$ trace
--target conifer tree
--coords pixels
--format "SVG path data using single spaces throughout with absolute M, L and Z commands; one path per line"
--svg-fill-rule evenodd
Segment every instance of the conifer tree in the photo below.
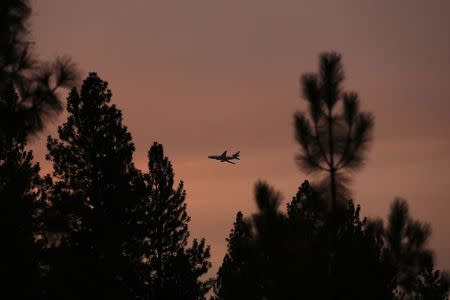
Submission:
M 24 135 L 12 135 L 5 132 L 0 135 L 0 198 L 2 207 L 0 220 L 1 220 L 2 245 L 3 251 L 1 262 L 2 293 L 4 298 L 14 294 L 16 298 L 38 298 L 40 278 L 39 257 L 39 248 L 36 242 L 36 216 L 38 209 L 38 188 L 41 180 L 39 176 L 39 165 L 33 162 L 32 152 L 25 149 L 26 143 Z M 11 84 L 0 93 L 0 108 L 4 111 L 12 110 L 18 96 Z
M 424 300 L 448 300 L 448 295 L 450 288 L 450 279 L 449 274 L 435 269 L 432 259 L 427 259 L 424 263 L 424 267 L 419 276 L 419 280 L 417 288 L 417 294 L 419 299 Z
M 210 266 L 209 260 L 210 254 L 210 247 L 206 246 L 204 240 L 198 241 L 194 239 L 192 246 L 187 246 L 189 234 L 188 227 L 189 217 L 186 210 L 186 193 L 182 181 L 174 188 L 174 175 L 172 165 L 168 158 L 164 155 L 164 150 L 162 145 L 155 142 L 151 147 L 148 153 L 148 163 L 149 173 L 144 175 L 146 190 L 146 198 L 138 212 L 143 215 L 142 232 L 142 237 L 144 253 L 143 273 L 149 294 L 151 299 L 204 299 L 205 295 L 209 289 L 209 281 L 203 281 L 199 278 L 206 273 Z
M 214 285 L 215 300 L 236 299 L 258 299 L 257 284 L 253 280 L 257 278 L 252 275 L 252 251 L 253 247 L 251 232 L 251 227 L 243 220 L 243 214 L 239 211 L 236 216 L 231 232 L 226 240 L 228 244 L 227 248 L 227 252 L 219 269 L 217 274 L 217 278 Z
M 0 111 L 0 132 L 7 130 L 15 130 L 24 131 L 28 134 L 41 130 L 45 124 L 46 119 L 62 110 L 61 100 L 58 92 L 62 89 L 70 88 L 75 85 L 78 79 L 78 73 L 74 64 L 68 56 L 58 57 L 52 62 L 38 60 L 33 50 L 34 43 L 30 39 L 30 31 L 29 20 L 32 10 L 30 0 L 2 0 L 0 4 L 0 91 L 7 89 L 11 83 L 19 95 L 15 100 L 14 111 Z
M 370 227 L 366 219 L 360 219 L 359 207 L 350 202 L 345 208 L 341 226 L 334 250 L 336 259 L 329 260 L 330 245 L 327 238 L 331 225 L 320 193 L 314 191 L 306 181 L 300 188 L 297 194 L 288 205 L 288 214 L 284 215 L 278 210 L 279 194 L 265 184 L 257 184 L 255 194 L 258 210 L 251 218 L 245 219 L 239 213 L 228 241 L 228 251 L 219 270 L 215 286 L 216 300 L 236 299 L 362 299 L 393 299 L 392 273 L 383 250 L 381 234 Z M 336 271 L 332 273 L 328 272 L 331 267 Z
M 390 262 L 395 272 L 395 286 L 405 299 L 413 298 L 424 299 L 431 299 L 429 295 L 435 295 L 437 299 L 441 299 L 436 295 L 447 295 L 449 288 L 449 279 L 446 274 L 434 269 L 433 256 L 431 250 L 426 246 L 431 233 L 431 229 L 429 225 L 413 219 L 410 215 L 408 206 L 405 200 L 398 198 L 392 204 L 388 219 L 388 223 L 384 231 L 384 236 L 387 250 L 388 250 Z
M 340 55 L 335 52 L 321 54 L 320 59 L 319 74 L 306 74 L 302 76 L 301 83 L 303 96 L 308 103 L 309 113 L 309 118 L 302 112 L 296 112 L 295 117 L 296 138 L 301 147 L 301 152 L 297 157 L 301 169 L 308 172 L 325 173 L 329 176 L 322 181 L 322 185 L 328 193 L 331 204 L 331 210 L 336 211 L 338 200 L 343 200 L 347 190 L 348 177 L 344 172 L 357 170 L 363 166 L 366 151 L 371 141 L 371 135 L 374 124 L 372 114 L 359 112 L 359 97 L 355 92 L 342 92 L 342 83 L 344 79 L 344 74 Z M 339 105 L 343 107 L 339 113 Z
M 227 240 L 228 244 L 228 251 L 218 272 L 215 288 L 217 300 L 240 299 L 274 299 L 285 299 L 286 289 L 284 288 L 287 283 L 286 261 L 283 253 L 286 249 L 287 234 L 286 219 L 279 211 L 280 200 L 280 194 L 270 187 L 267 183 L 260 181 L 255 184 L 255 199 L 258 210 L 250 219 L 244 219 L 242 214 L 238 213 L 232 230 Z
M 138 258 L 130 256 L 135 242 L 135 226 L 133 217 L 139 197 L 134 186 L 138 174 L 132 162 L 132 155 L 135 149 L 129 132 L 123 124 L 121 111 L 110 103 L 112 95 L 107 83 L 99 78 L 96 73 L 90 73 L 83 83 L 81 92 L 73 88 L 68 98 L 67 108 L 69 115 L 67 121 L 58 128 L 59 139 L 48 138 L 48 153 L 47 158 L 53 162 L 53 176 L 56 180 L 51 205 L 58 210 L 65 220 L 67 232 L 60 232 L 60 246 L 51 250 L 49 280 L 53 281 L 50 285 L 49 297 L 106 299 L 107 298 L 132 298 L 135 275 L 135 265 Z

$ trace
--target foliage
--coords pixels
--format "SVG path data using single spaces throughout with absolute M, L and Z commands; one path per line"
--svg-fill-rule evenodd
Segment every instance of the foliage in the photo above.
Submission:
M 0 197 L 2 204 L 1 225 L 3 244 L 3 253 L 1 261 L 1 276 L 4 286 L 3 294 L 14 294 L 18 298 L 29 298 L 38 294 L 40 281 L 39 246 L 36 241 L 37 237 L 35 234 L 37 226 L 36 221 L 39 208 L 39 188 L 41 181 L 39 174 L 39 165 L 33 162 L 32 152 L 25 149 L 26 143 L 24 135 L 0 135 Z M 8 89 L 4 89 L 0 94 L 0 107 L 5 110 L 11 109 L 12 104 L 18 97 L 11 84 Z M 24 274 L 31 275 L 31 282 L 25 282 L 23 278 Z
M 338 199 L 345 202 L 348 191 L 347 187 L 349 178 L 344 171 L 352 171 L 360 169 L 363 165 L 366 151 L 370 143 L 374 122 L 371 114 L 359 111 L 359 97 L 355 92 L 342 92 L 342 83 L 344 79 L 344 74 L 340 54 L 332 53 L 323 53 L 320 57 L 319 74 L 306 74 L 302 76 L 301 83 L 303 96 L 308 103 L 309 118 L 302 112 L 296 112 L 295 117 L 296 138 L 301 148 L 301 152 L 297 157 L 300 168 L 308 172 L 326 172 L 329 176 L 322 181 L 321 187 L 330 194 L 332 211 L 336 211 Z M 342 107 L 341 111 L 337 112 L 339 103 Z
M 52 63 L 38 60 L 33 50 L 33 42 L 29 40 L 30 29 L 28 20 L 32 10 L 29 0 L 2 0 L 0 4 L 0 91 L 7 89 L 11 83 L 19 95 L 14 99 L 14 107 L 8 111 L 0 110 L 0 134 L 13 131 L 25 132 L 25 134 L 34 133 L 41 130 L 45 124 L 46 119 L 61 111 L 63 107 L 58 92 L 63 89 L 69 88 L 75 85 L 78 79 L 78 72 L 73 62 L 67 56 L 57 57 Z
M 209 289 L 208 281 L 204 282 L 199 278 L 209 270 L 210 247 L 205 245 L 205 240 L 198 241 L 194 239 L 191 247 L 187 247 L 187 240 L 189 235 L 188 226 L 189 218 L 187 214 L 185 200 L 186 194 L 182 180 L 174 189 L 174 175 L 171 163 L 164 155 L 163 145 L 154 142 L 148 153 L 148 161 L 149 173 L 144 175 L 144 180 L 146 193 L 145 200 L 139 210 L 143 221 L 140 239 L 143 243 L 144 254 L 142 270 L 144 281 L 147 286 L 146 290 L 152 299 L 204 299 L 205 295 Z
M 408 206 L 406 201 L 402 199 L 396 199 L 392 204 L 388 220 L 388 224 L 384 230 L 384 234 L 389 260 L 395 271 L 395 285 L 400 299 L 445 299 L 449 290 L 449 286 L 450 282 L 446 274 L 434 269 L 433 256 L 431 250 L 426 247 L 431 233 L 430 226 L 413 219 L 410 215 Z
M 49 279 L 51 288 L 48 297 L 82 298 L 104 298 L 115 297 L 124 298 L 133 293 L 133 289 L 136 284 L 135 265 L 136 258 L 131 256 L 131 250 L 134 249 L 136 224 L 132 221 L 139 197 L 135 184 L 138 180 L 138 173 L 132 162 L 132 156 L 134 149 L 130 134 L 122 122 L 122 114 L 110 101 L 112 94 L 106 82 L 101 80 L 95 73 L 90 73 L 79 92 L 73 88 L 68 98 L 67 108 L 69 115 L 67 121 L 58 128 L 59 139 L 48 138 L 48 153 L 47 158 L 53 162 L 53 176 L 56 180 L 53 187 L 51 203 L 53 210 L 49 211 L 50 216 L 60 228 L 53 228 L 52 232 L 59 232 L 60 245 L 50 248 L 48 257 L 50 266 Z
M 220 268 L 215 286 L 216 299 L 360 299 L 361 295 L 365 295 L 365 299 L 392 299 L 392 269 L 386 259 L 381 234 L 373 229 L 368 221 L 359 217 L 360 208 L 349 202 L 345 209 L 345 216 L 339 226 L 337 242 L 333 247 L 335 256 L 329 256 L 331 246 L 329 236 L 332 231 L 324 199 L 305 182 L 300 188 L 297 194 L 288 205 L 287 216 L 278 211 L 280 195 L 264 183 L 257 183 L 255 191 L 258 212 L 248 219 L 244 219 L 241 213 L 238 214 L 228 241 L 228 251 Z

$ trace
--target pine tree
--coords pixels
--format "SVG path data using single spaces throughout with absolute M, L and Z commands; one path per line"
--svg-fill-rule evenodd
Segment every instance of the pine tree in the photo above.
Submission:
M 58 57 L 52 62 L 41 61 L 37 59 L 32 47 L 34 43 L 29 38 L 29 19 L 32 9 L 29 0 L 2 0 L 0 4 L 0 91 L 7 89 L 11 83 L 19 95 L 15 100 L 14 110 L 10 111 L 0 110 L 0 133 L 11 130 L 23 131 L 27 134 L 37 132 L 43 128 L 46 119 L 62 110 L 61 100 L 58 94 L 59 90 L 71 87 L 77 83 L 78 73 L 74 64 L 68 57 Z
M 318 299 L 360 299 L 364 294 L 364 299 L 392 299 L 392 271 L 386 257 L 381 233 L 373 228 L 366 218 L 360 218 L 360 207 L 349 201 L 342 211 L 341 222 L 333 246 L 329 242 L 329 233 L 334 231 L 333 220 L 327 217 L 325 200 L 322 193 L 315 191 L 306 180 L 301 186 L 297 194 L 288 205 L 289 238 L 287 255 L 290 256 L 288 266 L 291 274 L 295 274 L 296 281 L 292 281 L 291 286 L 300 281 L 299 287 L 302 297 Z M 329 254 L 332 249 L 335 256 L 331 260 Z M 296 293 L 292 289 L 290 293 Z
M 319 74 L 306 74 L 302 76 L 301 81 L 303 96 L 308 103 L 310 119 L 302 112 L 296 112 L 295 117 L 295 123 L 296 137 L 302 151 L 297 157 L 301 169 L 310 172 L 324 172 L 329 175 L 321 184 L 328 192 L 332 211 L 336 212 L 338 200 L 343 200 L 347 190 L 348 177 L 344 175 L 344 171 L 353 171 L 362 167 L 364 162 L 364 155 L 370 143 L 372 130 L 374 124 L 372 114 L 359 112 L 359 98 L 355 92 L 342 92 L 342 82 L 344 78 L 344 74 L 340 55 L 335 52 L 321 54 L 320 61 Z M 342 104 L 342 111 L 338 113 L 338 104 Z
M 253 245 L 252 241 L 251 228 L 243 219 L 243 214 L 239 211 L 236 216 L 231 232 L 226 240 L 228 244 L 227 248 L 227 252 L 219 269 L 217 274 L 217 278 L 214 285 L 215 300 L 240 299 L 246 300 L 255 299 L 259 299 L 257 284 L 253 280 L 257 278 L 252 274 L 252 261 L 251 261 Z
M 278 210 L 279 194 L 266 184 L 257 184 L 255 194 L 258 210 L 250 219 L 244 219 L 242 214 L 238 214 L 228 241 L 228 251 L 219 270 L 215 285 L 216 300 L 239 299 L 363 299 L 393 299 L 392 271 L 384 253 L 381 234 L 373 229 L 366 219 L 360 219 L 359 208 L 350 201 L 344 210 L 343 218 L 335 248 L 335 259 L 329 260 L 330 245 L 328 241 L 331 224 L 326 212 L 325 202 L 321 197 L 321 193 L 315 191 L 310 187 L 308 182 L 304 182 L 296 195 L 288 205 L 288 212 L 286 216 Z M 333 273 L 328 272 L 330 268 L 335 269 Z
M 60 232 L 60 246 L 49 250 L 50 284 L 49 297 L 77 298 L 132 298 L 137 257 L 132 257 L 131 252 L 135 243 L 135 232 L 134 215 L 139 197 L 134 185 L 139 175 L 132 162 L 132 155 L 135 149 L 129 132 L 123 124 L 121 111 L 110 103 L 112 95 L 107 83 L 103 81 L 94 73 L 90 73 L 83 83 L 80 93 L 73 88 L 68 98 L 67 108 L 69 115 L 67 121 L 58 128 L 59 139 L 48 138 L 48 153 L 47 158 L 53 162 L 53 176 L 56 180 L 53 188 L 52 207 L 58 210 L 54 215 L 64 216 L 66 232 Z
M 424 263 L 424 267 L 422 271 L 419 276 L 419 281 L 417 289 L 417 298 L 421 300 L 448 300 L 448 293 L 450 289 L 450 278 L 448 274 L 435 269 L 434 264 L 432 259 L 427 259 Z
M 390 261 L 395 271 L 395 283 L 397 288 L 404 297 L 418 297 L 418 299 L 439 299 L 439 297 L 434 298 L 430 298 L 429 294 L 442 295 L 447 295 L 450 283 L 445 275 L 440 276 L 440 272 L 434 270 L 433 255 L 431 251 L 426 245 L 431 234 L 431 229 L 429 225 L 420 222 L 411 218 L 406 200 L 398 198 L 393 202 L 388 219 L 388 223 L 384 231 L 384 236 L 389 256 Z
M 40 278 L 39 257 L 39 245 L 35 242 L 36 236 L 36 216 L 38 209 L 38 188 L 41 180 L 39 176 L 39 165 L 33 162 L 32 152 L 25 149 L 26 143 L 24 134 L 18 135 L 0 134 L 0 197 L 2 205 L 1 216 L 2 242 L 3 253 L 1 261 L 1 273 L 3 298 L 13 294 L 17 298 L 38 298 Z M 8 89 L 4 89 L 0 95 L 0 108 L 6 111 L 11 110 L 18 96 L 11 84 Z
M 189 236 L 188 223 L 190 219 L 186 210 L 186 194 L 182 180 L 174 189 L 174 175 L 171 162 L 164 155 L 163 146 L 155 142 L 151 147 L 148 153 L 148 161 L 149 173 L 144 175 L 146 190 L 146 198 L 139 210 L 143 220 L 142 226 L 143 254 L 143 266 L 142 271 L 151 299 L 204 299 L 205 295 L 209 289 L 209 282 L 202 281 L 200 277 L 206 273 L 210 266 L 209 260 L 210 250 L 203 239 L 199 242 L 195 239 L 191 247 L 187 247 L 187 241 Z
M 287 249 L 287 235 L 286 218 L 280 213 L 279 208 L 281 201 L 280 194 L 264 182 L 260 181 L 255 184 L 255 199 L 258 210 L 250 219 L 244 219 L 241 213 L 237 214 L 234 226 L 227 240 L 228 244 L 228 251 L 218 272 L 218 276 L 215 283 L 216 298 L 222 300 L 237 299 L 285 299 L 287 281 L 286 258 L 284 254 Z

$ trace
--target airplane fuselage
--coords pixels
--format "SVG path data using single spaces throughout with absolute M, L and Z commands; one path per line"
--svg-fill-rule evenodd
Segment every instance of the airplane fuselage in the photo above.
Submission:
M 225 157 L 218 155 L 209 155 L 211 156 L 207 156 L 209 157 L 207 158 L 214 159 L 222 161 L 236 159 L 238 159 L 233 157 L 234 156 L 225 156 Z
M 226 150 L 222 155 L 212 155 L 208 156 L 209 159 L 213 159 L 218 160 L 222 162 L 227 162 L 232 164 L 236 164 L 230 160 L 237 160 L 241 159 L 239 157 L 240 152 L 239 151 L 234 154 L 230 156 L 226 156 L 227 152 Z

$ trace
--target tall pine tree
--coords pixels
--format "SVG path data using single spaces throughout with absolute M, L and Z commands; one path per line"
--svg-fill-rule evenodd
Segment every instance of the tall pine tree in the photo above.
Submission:
M 0 201 L 2 205 L 0 223 L 3 253 L 1 261 L 2 294 L 2 298 L 13 294 L 15 298 L 38 298 L 40 278 L 39 257 L 39 248 L 36 242 L 37 235 L 36 220 L 39 205 L 38 201 L 39 197 L 38 188 L 41 181 L 39 174 L 39 165 L 33 162 L 32 152 L 25 149 L 26 144 L 25 135 L 10 131 L 0 133 Z M 18 96 L 12 85 L 0 91 L 0 110 L 7 111 L 13 111 Z
M 174 175 L 171 163 L 165 155 L 162 144 L 154 143 L 148 153 L 148 161 L 149 173 L 144 175 L 146 190 L 146 201 L 142 203 L 139 212 L 144 218 L 142 234 L 144 252 L 142 270 L 147 290 L 151 299 L 204 299 L 209 287 L 209 281 L 203 281 L 200 277 L 205 274 L 210 266 L 209 259 L 209 246 L 205 245 L 204 238 L 200 241 L 194 240 L 191 247 L 187 246 L 189 234 L 188 227 L 189 217 L 186 210 L 186 194 L 182 181 L 174 188 Z
M 59 211 L 59 215 L 64 217 L 66 224 L 63 228 L 68 231 L 60 233 L 60 246 L 52 249 L 49 255 L 50 272 L 49 277 L 50 284 L 49 297 L 61 297 L 66 299 L 93 298 L 102 299 L 113 298 L 132 299 L 135 274 L 136 257 L 132 257 L 135 240 L 134 214 L 139 197 L 134 186 L 138 174 L 132 162 L 132 155 L 135 149 L 129 132 L 122 122 L 122 114 L 110 101 L 112 95 L 107 83 L 99 78 L 95 73 L 90 73 L 82 85 L 81 92 L 73 89 L 68 98 L 67 108 L 69 115 L 67 121 L 58 128 L 59 139 L 48 138 L 48 157 L 53 163 L 55 181 L 52 207 Z
M 297 157 L 301 169 L 308 172 L 325 173 L 329 175 L 322 180 L 322 185 L 329 196 L 331 211 L 336 212 L 338 200 L 344 200 L 347 189 L 348 177 L 345 172 L 357 170 L 363 166 L 366 151 L 371 141 L 371 135 L 374 123 L 372 115 L 368 113 L 360 112 L 359 107 L 359 97 L 355 92 L 342 92 L 342 81 L 345 79 L 340 55 L 335 52 L 321 54 L 319 74 L 306 74 L 302 76 L 301 81 L 303 96 L 308 103 L 310 119 L 302 112 L 296 112 L 295 117 L 295 127 L 297 140 L 301 147 L 301 152 Z

